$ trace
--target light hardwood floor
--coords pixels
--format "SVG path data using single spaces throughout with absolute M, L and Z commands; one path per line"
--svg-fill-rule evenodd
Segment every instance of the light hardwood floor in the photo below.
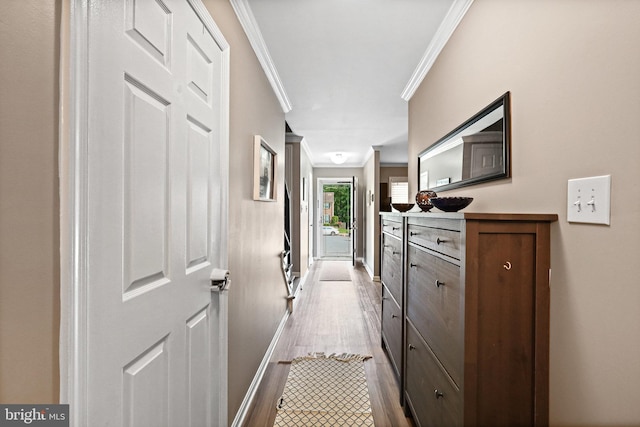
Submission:
M 374 357 L 364 362 L 373 415 L 376 427 L 413 427 L 412 419 L 405 417 L 399 402 L 399 389 L 389 361 L 381 346 L 380 321 L 381 283 L 372 281 L 362 266 L 354 268 L 349 264 L 352 281 L 319 281 L 322 261 L 316 261 L 309 271 L 308 276 L 294 303 L 294 310 L 289 318 L 242 427 L 272 427 L 276 416 L 276 401 L 282 396 L 290 365 L 280 363 L 311 352 L 368 354 Z

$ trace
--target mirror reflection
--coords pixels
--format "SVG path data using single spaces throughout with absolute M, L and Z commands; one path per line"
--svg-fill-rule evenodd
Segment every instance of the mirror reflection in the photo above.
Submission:
M 447 135 L 428 148 L 419 155 L 418 175 L 419 190 L 445 190 L 509 176 L 509 109 L 507 93 Z

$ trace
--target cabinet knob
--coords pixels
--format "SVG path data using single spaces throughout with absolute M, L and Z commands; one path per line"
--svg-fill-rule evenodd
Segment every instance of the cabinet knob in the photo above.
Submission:
M 393 231 L 398 230 L 400 230 L 400 227 L 392 227 L 392 229 Z
M 410 236 L 420 235 L 419 234 L 418 232 L 410 232 L 410 234 L 409 232 Z
M 444 396 L 444 394 L 440 391 L 437 389 L 434 390 L 434 391 L 436 399 L 443 398 Z
M 395 255 L 400 254 L 400 252 L 394 251 L 392 251 L 392 254 Z
M 414 268 L 419 266 L 418 265 L 414 263 L 410 263 L 410 268 Z
M 444 286 L 445 284 L 445 283 L 440 281 L 436 279 L 435 281 L 435 285 L 439 288 L 440 286 Z
M 504 270 L 511 270 L 512 266 L 512 264 L 508 261 L 502 266 L 506 269 Z
M 409 350 L 411 351 L 416 349 L 416 347 L 411 344 L 409 344 L 408 347 Z
M 439 245 L 446 242 L 448 241 L 444 239 L 442 239 L 438 237 L 436 241 L 437 244 Z
M 391 315 L 392 320 L 394 318 L 398 318 L 398 316 L 394 314 Z

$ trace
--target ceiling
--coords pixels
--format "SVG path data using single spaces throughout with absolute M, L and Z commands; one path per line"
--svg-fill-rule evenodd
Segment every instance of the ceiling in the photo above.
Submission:
M 330 153 L 341 152 L 347 158 L 341 167 L 362 167 L 369 158 L 372 147 L 379 150 L 381 164 L 407 164 L 408 100 L 473 0 L 230 0 L 286 114 L 287 122 L 294 133 L 305 138 L 303 142 L 315 167 L 337 167 L 330 160 Z

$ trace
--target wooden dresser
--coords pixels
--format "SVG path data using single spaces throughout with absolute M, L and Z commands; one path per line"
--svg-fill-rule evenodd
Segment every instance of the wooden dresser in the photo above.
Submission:
M 393 237 L 401 239 L 399 256 L 391 257 L 384 246 L 382 265 L 383 297 L 393 296 L 393 301 L 383 300 L 382 340 L 400 376 L 400 386 L 406 410 L 412 414 L 417 426 L 543 426 L 548 424 L 550 224 L 557 219 L 557 215 L 528 214 L 408 213 L 392 217 L 383 214 L 382 221 L 402 223 L 402 234 L 389 233 L 389 226 L 383 227 L 382 245 L 388 245 Z M 403 314 L 404 322 L 398 329 L 390 318 L 395 309 Z M 402 276 L 401 291 L 391 291 L 394 281 L 398 275 Z M 399 328 L 402 338 L 391 338 Z M 399 339 L 403 347 L 399 350 L 395 346 Z M 399 351 L 401 359 L 400 363 L 395 360 Z M 401 265 L 392 265 L 395 260 Z
M 404 265 L 404 235 L 405 221 L 401 215 L 390 213 L 381 213 L 381 228 L 382 232 L 381 247 L 382 312 L 381 317 L 382 321 L 381 330 L 382 345 L 386 350 L 399 381 L 402 380 L 404 319 L 404 285 L 403 281 Z

